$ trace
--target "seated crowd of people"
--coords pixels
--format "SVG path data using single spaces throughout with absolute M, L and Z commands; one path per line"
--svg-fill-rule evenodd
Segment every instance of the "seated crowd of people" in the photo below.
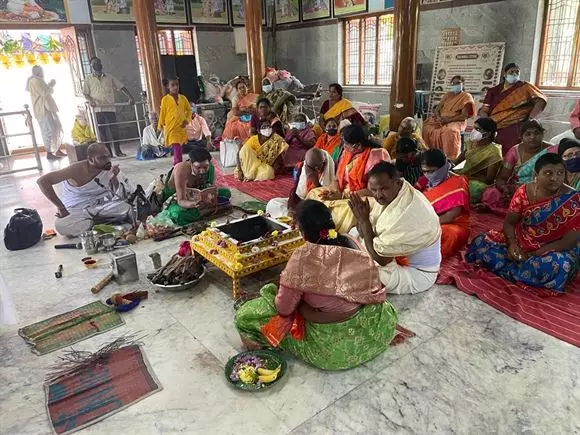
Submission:
M 237 177 L 245 181 L 273 180 L 280 173 L 294 173 L 294 185 L 287 198 L 275 198 L 267 204 L 271 217 L 292 216 L 306 243 L 294 252 L 280 277 L 279 288 L 272 283 L 261 289 L 260 297 L 243 303 L 236 312 L 235 324 L 247 347 L 277 346 L 322 369 L 339 370 L 362 364 L 384 351 L 396 333 L 397 315 L 385 294 L 414 294 L 429 290 L 435 283 L 443 260 L 465 251 L 465 261 L 484 268 L 506 280 L 563 294 L 579 266 L 580 206 L 580 99 L 571 118 L 571 134 L 567 131 L 556 145 L 544 140 L 544 126 L 534 118 L 546 106 L 546 98 L 534 86 L 519 79 L 519 67 L 508 64 L 500 84 L 490 89 L 468 136 L 464 132 L 468 119 L 476 116 L 474 99 L 463 90 L 463 78 L 452 77 L 449 91 L 419 132 L 414 118 L 403 118 L 397 132 L 389 133 L 380 144 L 367 133 L 365 120 L 342 94 L 341 86 L 333 83 L 315 126 L 302 114 L 293 113 L 293 101 L 264 81 L 263 95 L 250 94 L 244 81 L 237 82 L 238 93 L 224 131 L 224 138 L 239 141 Z M 211 211 L 200 204 L 198 193 L 211 188 L 214 197 L 229 200 L 231 191 L 216 187 L 210 134 L 185 97 L 181 98 L 178 81 L 170 78 L 158 119 L 152 114 L 152 128 L 145 136 L 154 155 L 172 147 L 175 165 L 163 180 L 162 198 L 166 215 L 177 225 L 188 225 Z M 133 190 L 129 182 L 111 162 L 111 152 L 102 144 L 88 146 L 88 159 L 40 177 L 38 184 L 45 195 L 57 208 L 57 232 L 75 237 L 96 223 L 128 221 L 132 211 L 125 199 Z M 476 211 L 505 215 L 504 226 L 470 237 L 472 219 L 486 219 Z M 81 116 L 74 125 L 78 138 L 94 139 Z M 52 185 L 64 182 L 62 199 L 56 194 Z M 190 160 L 182 161 L 182 153 L 187 149 Z

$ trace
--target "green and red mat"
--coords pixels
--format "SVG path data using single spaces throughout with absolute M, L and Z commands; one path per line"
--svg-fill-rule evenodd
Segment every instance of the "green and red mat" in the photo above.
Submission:
M 97 301 L 66 313 L 61 314 L 25 327 L 19 330 L 19 334 L 32 348 L 32 352 L 38 355 L 43 355 L 65 347 L 123 325 L 124 321 L 117 312 L 99 301 Z

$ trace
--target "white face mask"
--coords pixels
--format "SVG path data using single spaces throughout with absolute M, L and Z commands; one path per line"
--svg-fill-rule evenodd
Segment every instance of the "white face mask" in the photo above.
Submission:
M 268 93 L 272 91 L 273 88 L 272 85 L 264 85 L 263 84 L 262 89 L 264 93 Z
M 305 122 L 293 122 L 289 124 L 292 130 L 293 129 L 302 130 L 304 129 L 306 125 Z
M 272 134 L 272 128 L 264 128 L 260 130 L 260 134 L 265 137 L 270 137 Z
M 506 80 L 509 84 L 513 84 L 520 80 L 520 75 L 518 74 L 507 74 L 506 76 Z
M 484 135 L 480 132 L 476 130 L 473 130 L 470 134 L 470 141 L 474 142 L 478 142 L 482 140 L 483 136 Z

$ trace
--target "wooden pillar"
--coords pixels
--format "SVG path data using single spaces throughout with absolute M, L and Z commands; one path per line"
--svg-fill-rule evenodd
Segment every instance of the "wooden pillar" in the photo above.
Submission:
M 395 0 L 394 5 L 394 51 L 393 68 L 390 101 L 390 120 L 389 127 L 391 131 L 396 131 L 402 119 L 409 116 L 413 116 L 415 94 L 417 37 L 419 14 L 419 0 Z
M 150 0 L 133 0 L 135 18 L 140 47 L 147 91 L 147 95 L 149 106 L 149 110 L 153 112 L 158 112 L 160 108 L 161 100 L 163 96 L 162 74 L 160 58 L 157 35 L 157 28 L 154 5 L 154 2 Z
M 261 84 L 265 71 L 265 65 L 263 52 L 262 33 L 262 2 L 255 0 L 245 0 L 245 23 L 247 47 L 247 55 L 248 73 L 250 76 L 250 82 L 253 93 L 261 93 Z

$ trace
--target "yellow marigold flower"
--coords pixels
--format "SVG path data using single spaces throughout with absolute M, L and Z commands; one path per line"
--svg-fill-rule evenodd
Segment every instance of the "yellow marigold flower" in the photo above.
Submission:
M 337 231 L 334 229 L 330 229 L 328 232 L 328 238 L 331 239 L 336 239 L 338 235 Z

